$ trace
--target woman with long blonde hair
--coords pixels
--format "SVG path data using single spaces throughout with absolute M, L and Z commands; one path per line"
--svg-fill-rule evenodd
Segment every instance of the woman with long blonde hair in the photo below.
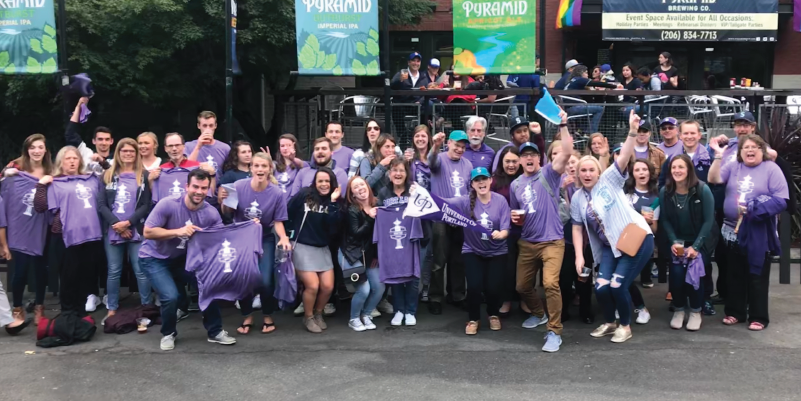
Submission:
M 161 164 L 161 158 L 156 156 L 156 152 L 158 148 L 158 139 L 154 132 L 142 132 L 137 138 L 139 148 L 139 152 L 145 169 L 149 171 L 159 167 Z
M 235 222 L 258 220 L 263 228 L 262 239 L 263 254 L 259 261 L 259 267 L 262 277 L 262 282 L 257 291 L 261 299 L 263 317 L 262 334 L 271 333 L 276 329 L 271 315 L 278 307 L 274 294 L 274 284 L 276 237 L 278 237 L 277 245 L 282 247 L 284 251 L 292 250 L 283 222 L 287 220 L 287 203 L 286 196 L 273 174 L 273 160 L 267 152 L 259 152 L 252 156 L 250 169 L 252 174 L 251 178 L 237 181 L 233 184 L 238 198 L 238 204 L 235 210 L 223 204 L 228 195 L 224 188 L 220 188 L 218 197 L 224 215 L 232 215 Z M 247 335 L 253 326 L 253 294 L 239 302 L 244 321 L 237 330 L 240 334 Z
M 104 191 L 99 191 L 98 202 L 99 212 L 103 219 L 103 239 L 108 265 L 107 287 L 108 299 L 106 303 L 108 310 L 107 318 L 115 315 L 119 305 L 120 280 L 123 268 L 123 258 L 126 251 L 136 277 L 142 306 L 150 303 L 151 295 L 150 284 L 140 267 L 138 255 L 143 239 L 143 222 L 150 210 L 151 200 L 150 185 L 146 185 L 148 173 L 143 164 L 139 144 L 131 138 L 124 138 L 118 142 L 113 157 L 113 163 L 103 176 Z
M 13 294 L 13 315 L 16 320 L 25 321 L 25 310 L 23 306 L 23 295 L 28 279 L 28 272 L 32 265 L 36 278 L 34 306 L 34 322 L 37 326 L 44 313 L 43 305 L 48 279 L 47 261 L 44 255 L 46 243 L 48 222 L 46 214 L 34 213 L 31 209 L 33 197 L 38 180 L 51 173 L 53 168 L 51 155 L 46 146 L 45 136 L 41 134 L 33 134 L 26 138 L 22 146 L 21 156 L 9 163 L 2 173 L 7 179 L 3 182 L 1 194 L 6 206 L 8 220 L 7 234 L 8 244 L 14 264 L 14 274 L 11 286 Z

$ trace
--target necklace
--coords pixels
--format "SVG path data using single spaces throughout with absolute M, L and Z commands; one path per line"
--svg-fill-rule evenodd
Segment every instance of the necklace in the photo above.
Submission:
M 689 199 L 689 193 L 684 195 L 684 200 L 682 204 L 679 199 L 679 195 L 677 192 L 674 196 L 674 202 L 679 209 L 683 209 L 686 205 Z

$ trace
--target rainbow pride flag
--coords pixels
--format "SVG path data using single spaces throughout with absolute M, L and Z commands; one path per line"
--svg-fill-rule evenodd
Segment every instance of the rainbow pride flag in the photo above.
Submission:
M 800 32 L 801 32 L 801 0 L 795 0 L 794 3 L 794 13 L 793 26 L 795 31 Z
M 564 27 L 575 26 L 581 25 L 581 11 L 583 0 L 560 0 L 560 3 L 557 15 L 556 24 L 556 28 L 560 29 Z M 796 0 L 797 2 L 801 0 Z

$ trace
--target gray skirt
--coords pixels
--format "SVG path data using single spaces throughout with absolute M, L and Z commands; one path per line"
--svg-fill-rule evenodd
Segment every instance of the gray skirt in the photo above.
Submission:
M 320 272 L 328 271 L 333 269 L 333 263 L 331 253 L 328 246 L 318 247 L 297 243 L 294 248 L 292 255 L 294 268 L 299 271 Z

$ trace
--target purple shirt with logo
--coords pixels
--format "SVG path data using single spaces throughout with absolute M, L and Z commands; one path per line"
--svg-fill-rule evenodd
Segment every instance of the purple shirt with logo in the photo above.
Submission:
M 168 198 L 161 201 L 153 208 L 145 223 L 145 227 L 158 227 L 170 230 L 177 229 L 189 224 L 194 225 L 203 229 L 221 225 L 222 221 L 218 211 L 205 201 L 199 209 L 193 211 L 186 206 L 184 197 L 174 199 Z M 186 253 L 188 238 L 175 238 L 162 241 L 145 239 L 139 251 L 139 258 L 148 258 L 169 259 L 181 256 Z
M 722 181 L 726 183 L 726 195 L 724 201 L 724 223 L 732 227 L 736 226 L 739 216 L 738 205 L 746 206 L 750 201 L 762 195 L 773 196 L 789 200 L 789 192 L 785 178 L 779 166 L 772 161 L 764 161 L 755 167 L 749 167 L 742 163 L 728 163 L 722 167 L 720 173 Z
M 197 162 L 202 163 L 209 163 L 215 168 L 217 177 L 222 177 L 223 173 L 222 169 L 223 169 L 224 162 L 231 150 L 229 145 L 219 140 L 215 140 L 213 144 L 201 147 L 198 153 Z M 198 140 L 196 140 L 185 143 L 185 154 L 190 156 L 198 144 Z
M 472 147 L 468 145 L 465 150 L 463 157 L 470 161 L 473 167 L 473 168 L 482 167 L 487 168 L 488 171 L 491 171 L 490 168 L 493 163 L 493 160 L 495 155 L 495 151 L 490 147 L 484 143 L 482 143 L 478 151 L 472 149 Z
M 181 198 L 185 195 L 188 173 L 198 167 L 187 168 L 177 167 L 175 168 L 161 170 L 159 177 L 153 181 L 152 198 L 154 204 L 165 198 Z
M 259 259 L 263 253 L 261 237 L 262 227 L 254 222 L 245 222 L 225 226 L 213 227 L 195 233 L 189 241 L 185 270 L 194 273 L 198 283 L 199 307 L 204 311 L 214 299 L 233 301 L 241 299 L 252 294 L 262 281 L 258 265 Z
M 386 284 L 399 284 L 409 282 L 420 277 L 420 262 L 419 239 L 423 238 L 422 226 L 418 218 L 402 217 L 405 207 L 387 207 L 378 209 L 373 234 L 373 243 L 378 244 L 378 253 L 380 281 Z
M 670 159 L 675 156 L 683 153 L 683 144 L 681 141 L 677 141 L 673 146 L 668 147 L 662 142 L 656 146 L 665 153 L 667 159 Z
M 452 198 L 462 196 L 467 196 L 469 192 L 470 175 L 473 167 L 470 161 L 462 156 L 457 162 L 448 157 L 447 153 L 443 152 L 436 155 L 439 159 L 439 171 L 431 171 L 431 193 L 442 198 Z
M 550 163 L 542 167 L 538 173 L 531 176 L 522 175 L 512 182 L 510 194 L 510 205 L 512 210 L 519 209 L 525 210 L 525 218 L 522 230 L 521 238 L 529 242 L 543 242 L 564 239 L 564 228 L 559 217 L 558 206 L 552 196 L 547 191 L 537 177 L 542 174 L 542 179 L 547 180 L 555 197 L 560 189 L 561 175 L 554 170 Z
M 296 168 L 296 166 L 291 167 L 287 166 L 284 172 L 277 171 L 276 166 L 274 161 L 273 168 L 273 172 L 283 193 L 287 193 L 290 191 L 294 181 L 297 175 L 300 170 Z M 308 162 L 303 162 L 303 166 L 304 168 L 309 166 Z
M 102 190 L 97 176 L 92 174 L 55 177 L 47 190 L 48 207 L 51 212 L 60 211 L 60 217 L 62 225 L 62 235 L 66 247 L 68 247 L 102 239 L 101 225 L 96 203 L 98 189 Z
M 483 204 L 480 199 L 476 198 L 474 211 L 475 221 L 491 232 L 498 231 L 510 230 L 510 218 L 511 210 L 505 198 L 501 195 L 494 192 L 490 192 L 491 197 L 489 203 Z M 508 253 L 507 240 L 493 240 L 490 235 L 472 230 L 464 230 L 464 242 L 462 248 L 462 253 L 474 253 L 486 257 L 502 255 Z M 470 217 L 470 201 L 469 197 L 461 197 L 454 199 L 454 206 L 458 207 L 466 216 Z
M 138 187 L 136 181 L 136 177 L 134 173 L 120 173 L 116 186 L 115 204 L 112 207 L 112 213 L 121 221 L 129 220 L 134 213 L 136 208 Z M 132 239 L 124 239 L 115 231 L 110 226 L 108 230 L 108 235 L 110 243 L 114 245 L 127 242 L 139 242 L 143 239 L 137 231 L 133 221 L 129 228 L 132 233 Z
M 354 150 L 350 148 L 345 146 L 341 146 L 340 148 L 332 152 L 332 159 L 336 162 L 336 166 L 343 169 L 347 173 L 346 169 L 348 169 L 350 165 L 350 161 L 353 154 Z
M 287 197 L 288 199 L 296 194 L 303 188 L 311 185 L 317 172 L 317 168 L 307 167 L 303 167 L 297 174 Z M 339 187 L 346 188 L 348 181 L 347 173 L 343 170 L 341 168 L 335 167 L 333 171 L 337 179 Z
M 252 188 L 250 179 L 246 179 L 235 182 L 233 187 L 237 190 L 238 206 L 234 216 L 234 222 L 242 222 L 254 219 L 259 219 L 264 231 L 262 235 L 271 235 L 271 228 L 277 220 L 282 222 L 287 220 L 287 203 L 285 195 L 278 185 L 270 183 L 263 191 L 257 192 Z
M 34 210 L 33 203 L 36 185 L 39 179 L 35 176 L 20 171 L 17 175 L 5 178 L 0 187 L 0 193 L 5 201 L 5 214 L 7 222 L 7 237 L 9 249 L 37 257 L 43 255 L 46 239 L 48 226 L 51 215 L 47 213 L 38 213 Z
M 420 186 L 430 191 L 431 187 L 431 172 L 429 167 L 427 163 L 418 159 L 413 162 L 411 166 L 412 176 L 413 180 Z

